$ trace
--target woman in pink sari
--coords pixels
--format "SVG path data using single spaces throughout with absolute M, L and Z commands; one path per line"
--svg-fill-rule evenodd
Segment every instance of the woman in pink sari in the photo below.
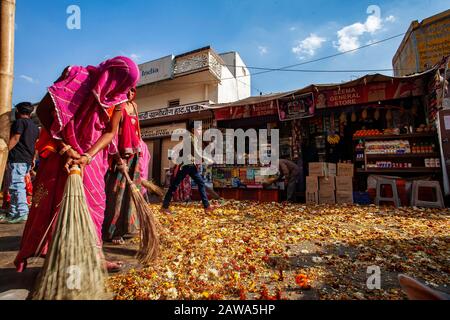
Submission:
M 117 152 L 117 148 L 112 141 L 117 132 L 122 113 L 123 103 L 127 101 L 127 93 L 138 83 L 139 73 L 137 65 L 127 57 L 117 57 L 101 63 L 98 67 L 91 66 L 85 67 L 75 66 L 67 68 L 62 75 L 48 90 L 47 94 L 37 108 L 37 114 L 43 126 L 38 148 L 41 160 L 39 170 L 34 183 L 35 188 L 32 205 L 22 238 L 20 250 L 15 260 L 15 264 L 19 273 L 26 268 L 28 258 L 34 256 L 45 256 L 54 230 L 54 218 L 58 211 L 67 177 L 67 170 L 70 165 L 77 164 L 82 167 L 86 199 L 97 232 L 97 236 L 101 245 L 101 228 L 104 217 L 106 195 L 104 177 L 108 168 L 108 154 Z M 120 268 L 118 264 L 107 263 L 108 270 Z

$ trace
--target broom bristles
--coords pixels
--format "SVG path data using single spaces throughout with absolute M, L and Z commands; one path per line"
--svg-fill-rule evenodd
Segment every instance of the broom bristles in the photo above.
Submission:
M 142 186 L 146 188 L 149 191 L 155 194 L 161 198 L 164 196 L 164 190 L 155 184 L 150 180 L 142 180 L 141 182 Z
M 139 249 L 137 255 L 137 260 L 144 265 L 148 265 L 158 257 L 159 251 L 159 242 L 158 223 L 152 211 L 140 191 L 134 183 L 130 183 L 132 198 L 135 205 L 140 227 L 140 240 Z
M 102 252 L 99 246 L 96 231 L 85 198 L 83 183 L 80 175 L 72 170 L 67 180 L 63 197 L 58 214 L 55 231 L 33 294 L 33 299 L 44 300 L 107 299 L 111 297 L 107 292 L 105 282 L 107 275 Z
M 205 185 L 205 188 L 207 192 L 213 199 L 218 200 L 222 198 L 222 197 L 213 190 L 213 188 L 209 188 L 211 187 Z

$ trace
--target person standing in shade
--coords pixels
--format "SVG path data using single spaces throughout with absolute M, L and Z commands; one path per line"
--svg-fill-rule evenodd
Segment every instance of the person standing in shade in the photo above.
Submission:
M 14 224 L 15 223 L 21 223 L 27 221 L 29 210 L 27 199 L 27 195 L 25 177 L 29 172 L 34 161 L 35 149 L 35 145 L 39 135 L 39 130 L 37 126 L 31 119 L 31 114 L 34 109 L 30 102 L 21 102 L 16 107 L 16 119 L 12 124 L 9 145 L 8 170 L 10 177 L 9 194 L 10 192 L 10 208 L 7 216 L 3 218 L 3 222 Z
M 298 178 L 300 174 L 300 169 L 298 165 L 291 161 L 286 159 L 279 159 L 279 170 L 282 178 L 284 177 L 285 184 L 287 187 L 287 201 L 293 202 L 295 199 L 295 194 Z

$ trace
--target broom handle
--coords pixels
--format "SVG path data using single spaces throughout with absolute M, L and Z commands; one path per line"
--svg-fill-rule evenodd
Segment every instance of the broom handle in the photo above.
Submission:
M 131 186 L 136 184 L 131 180 L 131 179 L 127 170 L 123 170 L 123 173 L 127 181 L 127 183 Z M 120 160 L 119 164 L 123 166 L 126 165 L 124 161 L 122 160 L 124 159 L 120 159 Z

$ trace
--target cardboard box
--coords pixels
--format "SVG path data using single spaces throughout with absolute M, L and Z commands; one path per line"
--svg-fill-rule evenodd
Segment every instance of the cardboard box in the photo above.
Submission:
M 325 177 L 320 177 L 318 178 L 319 184 L 319 190 L 322 191 L 333 191 L 336 189 L 335 178 L 334 176 L 323 176 Z
M 339 204 L 353 204 L 353 192 L 343 191 L 337 191 L 336 194 L 336 203 Z
M 325 174 L 326 168 L 326 164 L 322 162 L 310 162 L 309 165 L 309 176 L 324 176 Z
M 310 162 L 309 165 L 309 176 L 336 176 L 337 170 L 336 164 L 332 163 L 320 162 Z
M 319 195 L 318 191 L 314 192 L 309 192 L 308 189 L 305 193 L 305 200 L 306 204 L 318 204 L 319 202 Z
M 349 176 L 337 176 L 335 177 L 336 183 L 336 191 L 347 192 L 353 192 L 353 177 Z
M 350 163 L 338 163 L 337 166 L 337 174 L 338 176 L 342 176 L 353 177 L 354 175 L 354 165 Z
M 319 189 L 318 177 L 316 176 L 307 176 L 306 179 L 306 191 L 309 192 L 317 192 Z
M 319 204 L 335 204 L 336 202 L 335 194 L 334 190 L 320 190 L 319 193 Z
M 337 172 L 337 167 L 335 163 L 327 163 L 327 174 L 325 175 L 330 176 L 336 176 Z

